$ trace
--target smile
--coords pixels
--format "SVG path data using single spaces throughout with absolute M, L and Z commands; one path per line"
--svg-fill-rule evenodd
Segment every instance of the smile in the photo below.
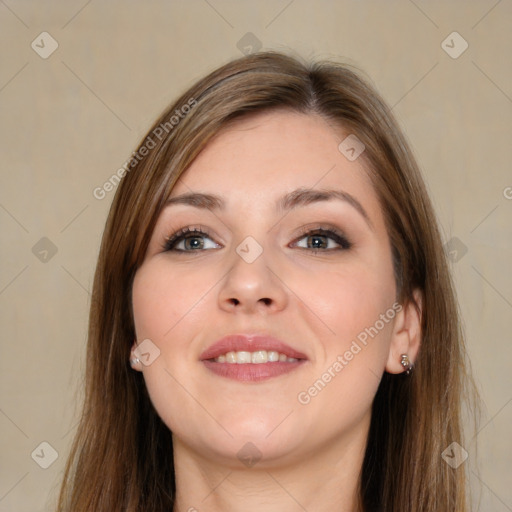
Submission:
M 256 382 L 280 376 L 298 369 L 302 364 L 307 362 L 308 358 L 305 354 L 274 337 L 251 334 L 233 334 L 220 339 L 201 353 L 200 360 L 208 370 L 219 376 L 244 382 Z

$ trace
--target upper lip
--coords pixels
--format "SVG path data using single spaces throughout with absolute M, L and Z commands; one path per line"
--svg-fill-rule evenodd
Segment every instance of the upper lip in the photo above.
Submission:
M 213 359 L 232 351 L 236 352 L 241 351 L 255 352 L 260 350 L 273 351 L 285 354 L 287 357 L 299 359 L 308 359 L 305 354 L 296 350 L 279 339 L 270 336 L 262 335 L 240 334 L 232 334 L 224 337 L 215 342 L 200 354 L 200 360 L 204 360 Z

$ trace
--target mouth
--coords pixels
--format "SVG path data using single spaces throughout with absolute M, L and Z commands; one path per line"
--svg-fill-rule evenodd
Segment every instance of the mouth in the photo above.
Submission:
M 224 337 L 215 343 L 201 354 L 200 359 L 207 369 L 220 376 L 246 382 L 251 381 L 260 381 L 286 374 L 299 368 L 308 359 L 306 355 L 275 338 L 263 336 L 237 334 Z

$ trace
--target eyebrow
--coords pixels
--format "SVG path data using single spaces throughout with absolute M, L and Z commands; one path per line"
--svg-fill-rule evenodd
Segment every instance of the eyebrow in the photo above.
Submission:
M 325 201 L 340 200 L 349 204 L 364 218 L 369 227 L 373 230 L 373 226 L 368 214 L 360 202 L 353 196 L 347 192 L 341 190 L 329 189 L 315 189 L 299 188 L 286 194 L 279 199 L 276 205 L 276 210 L 281 213 L 287 212 L 295 208 Z M 224 210 L 225 206 L 225 201 L 220 197 L 216 195 L 203 193 L 188 193 L 177 196 L 168 198 L 165 207 L 178 204 L 183 204 L 202 209 L 215 210 Z

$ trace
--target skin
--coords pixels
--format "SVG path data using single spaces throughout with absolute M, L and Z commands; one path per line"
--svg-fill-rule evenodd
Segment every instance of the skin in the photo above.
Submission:
M 133 343 L 132 358 L 139 342 L 149 338 L 161 353 L 150 365 L 134 364 L 133 369 L 142 371 L 152 401 L 161 418 L 173 433 L 177 491 L 176 511 L 198 510 L 291 511 L 353 511 L 358 509 L 357 490 L 371 416 L 371 405 L 383 372 L 401 373 L 400 354 L 407 354 L 413 363 L 420 343 L 420 318 L 416 309 L 408 303 L 360 350 L 307 404 L 299 403 L 298 394 L 307 390 L 349 349 L 359 333 L 373 325 L 395 302 L 396 293 L 390 244 L 378 198 L 365 172 L 362 157 L 350 162 L 337 148 L 345 135 L 318 116 L 276 111 L 242 119 L 222 131 L 212 140 L 177 183 L 170 197 L 194 191 L 219 195 L 227 202 L 223 210 L 201 209 L 188 205 L 171 205 L 161 212 L 144 261 L 136 274 L 133 286 L 133 307 L 137 340 Z M 258 382 L 239 382 L 211 373 L 199 359 L 200 353 L 224 335 L 241 332 L 273 335 L 307 355 L 308 361 L 291 373 Z M 334 199 L 297 207 L 286 213 L 275 211 L 275 204 L 281 196 L 300 187 L 343 190 L 357 199 L 367 213 L 371 226 L 351 203 Z M 185 253 L 163 251 L 166 237 L 185 226 L 206 228 L 209 233 L 193 240 L 200 243 Z M 303 235 L 299 228 L 308 227 L 313 231 L 325 223 L 343 232 L 353 245 L 342 251 L 334 239 L 321 237 L 317 253 L 308 247 L 319 235 Z M 264 249 L 252 264 L 241 258 L 235 248 L 249 235 Z M 236 456 L 241 449 L 262 456 L 251 468 Z

